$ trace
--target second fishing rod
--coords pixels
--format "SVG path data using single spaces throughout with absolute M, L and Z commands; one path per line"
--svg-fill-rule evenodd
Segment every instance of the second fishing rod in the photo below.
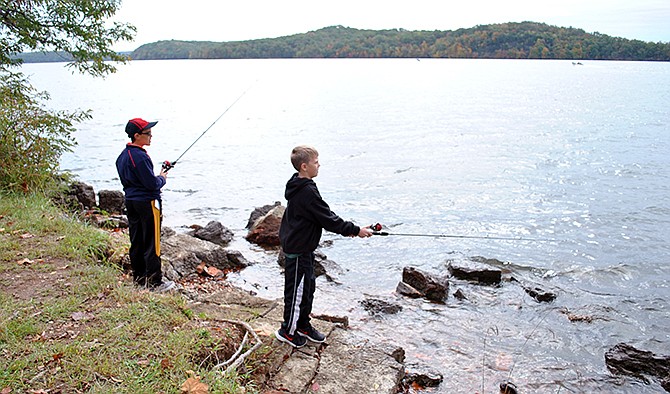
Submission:
M 216 119 L 215 121 L 196 138 L 176 160 L 172 161 L 167 161 L 167 160 L 162 163 L 162 167 L 165 172 L 167 172 L 174 167 L 183 156 L 204 136 L 224 115 L 251 89 L 251 85 L 231 103 Z
M 413 233 L 390 233 L 382 230 L 383 226 L 379 223 L 368 226 L 373 230 L 373 235 L 384 236 L 394 236 L 417 237 L 446 238 L 476 239 L 489 239 L 493 240 L 516 241 L 545 242 L 551 242 L 556 240 L 549 239 L 535 238 L 511 237 L 496 236 L 486 235 L 481 236 L 450 234 L 435 234 Z

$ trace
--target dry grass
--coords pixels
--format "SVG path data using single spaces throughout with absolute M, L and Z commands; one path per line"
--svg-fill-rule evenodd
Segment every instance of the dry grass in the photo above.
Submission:
M 244 334 L 238 326 L 209 322 L 205 316 L 196 316 L 186 305 L 185 299 L 180 294 L 157 294 L 135 287 L 122 271 L 118 260 L 127 246 L 127 238 L 122 234 L 112 234 L 86 225 L 63 214 L 42 196 L 0 196 L 0 391 L 15 393 L 177 393 L 186 380 L 195 376 L 209 387 L 209 393 L 227 393 L 254 392 L 253 384 L 244 375 L 224 376 L 211 368 L 234 353 Z

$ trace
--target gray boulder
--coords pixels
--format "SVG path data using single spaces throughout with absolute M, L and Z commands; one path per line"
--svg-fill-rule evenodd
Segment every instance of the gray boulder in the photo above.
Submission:
M 198 226 L 194 226 L 194 230 L 188 232 L 188 235 L 223 246 L 228 245 L 233 240 L 234 234 L 231 230 L 227 228 L 217 221 L 211 221 L 204 227 Z
M 111 214 L 122 214 L 125 208 L 125 197 L 123 191 L 113 190 L 100 190 L 98 193 L 99 208 L 104 211 Z
M 164 273 L 168 279 L 177 280 L 184 276 L 195 272 L 198 265 L 203 262 L 208 266 L 217 268 L 223 271 L 236 271 L 247 267 L 249 264 L 239 251 L 233 251 L 227 250 L 216 244 L 184 234 L 175 234 L 161 239 L 161 257 L 163 264 Z
M 486 264 L 473 261 L 457 262 L 453 261 L 449 261 L 447 267 L 450 275 L 458 279 L 459 279 L 486 285 L 499 285 L 502 279 L 502 270 L 488 266 Z
M 403 309 L 402 306 L 393 303 L 382 299 L 376 298 L 367 298 L 359 302 L 363 307 L 370 315 L 393 314 L 399 313 Z
M 411 267 L 404 267 L 402 277 L 402 282 L 407 286 L 419 293 L 423 297 L 431 301 L 438 303 L 444 303 L 448 295 L 449 284 L 446 278 L 421 271 Z
M 424 296 L 424 294 L 419 291 L 415 289 L 411 286 L 402 281 L 400 282 L 399 282 L 396 288 L 397 293 L 410 298 L 420 298 Z
M 612 373 L 632 376 L 642 380 L 646 383 L 649 383 L 647 376 L 655 378 L 658 382 L 666 391 L 670 392 L 670 356 L 658 356 L 650 351 L 640 350 L 630 345 L 623 343 L 619 343 L 607 351 L 605 355 L 606 366 Z
M 74 197 L 83 209 L 92 209 L 96 207 L 96 198 L 95 193 L 93 187 L 89 185 L 82 182 L 75 182 L 70 185 L 70 189 L 68 194 Z
M 443 380 L 443 376 L 442 373 L 429 366 L 416 363 L 408 363 L 406 366 L 406 374 L 403 380 L 404 385 L 408 387 L 413 386 L 417 386 L 421 388 L 438 387 Z
M 248 222 L 245 228 L 247 229 L 251 229 L 258 219 L 264 216 L 275 207 L 281 206 L 281 202 L 277 201 L 272 205 L 263 205 L 265 206 L 255 208 L 250 215 Z

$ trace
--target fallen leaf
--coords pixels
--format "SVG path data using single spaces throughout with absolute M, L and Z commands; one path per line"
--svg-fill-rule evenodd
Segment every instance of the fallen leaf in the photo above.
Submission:
M 11 393 L 11 389 L 10 387 L 6 387 L 1 390 L 0 389 L 0 394 L 7 394 Z M 2 218 L 1 215 L 0 218 Z
M 198 274 L 202 274 L 206 269 L 207 268 L 204 262 L 202 262 L 196 267 L 196 271 Z
M 219 269 L 215 267 L 207 267 L 206 272 L 207 270 L 207 274 L 213 277 L 219 276 L 223 274 L 223 272 Z
M 34 235 L 29 233 L 25 233 L 19 236 L 21 237 L 19 238 L 24 239 L 33 238 L 34 236 Z
M 208 385 L 201 383 L 199 379 L 191 377 L 184 382 L 181 387 L 181 392 L 184 394 L 208 394 Z
M 72 320 L 77 321 L 84 321 L 91 320 L 95 317 L 92 313 L 84 312 L 73 312 L 71 315 Z
M 5 228 L 0 228 L 0 233 L 4 232 L 5 230 Z M 0 394 L 5 394 L 1 392 L 0 392 Z
M 26 258 L 23 259 L 17 262 L 17 264 L 27 266 L 33 264 L 34 262 L 33 260 Z
M 169 359 L 165 358 L 163 360 L 162 358 L 160 365 L 163 370 L 168 369 L 172 367 L 172 365 Z

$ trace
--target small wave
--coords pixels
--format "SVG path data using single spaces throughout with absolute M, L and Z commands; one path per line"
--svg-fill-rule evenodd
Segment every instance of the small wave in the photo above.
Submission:
M 418 169 L 414 167 L 407 167 L 409 168 L 401 169 L 394 171 L 394 174 L 398 174 L 411 171 L 414 170 Z
M 197 219 L 202 219 L 213 220 L 218 217 L 222 215 L 223 212 L 237 210 L 237 208 L 227 207 L 218 207 L 220 208 L 212 207 L 199 207 L 197 208 L 192 208 L 187 210 L 186 212 L 192 215 Z
M 187 189 L 172 189 L 169 191 L 176 193 L 183 193 L 187 195 L 188 196 L 190 196 L 198 192 L 199 192 L 199 190 Z

